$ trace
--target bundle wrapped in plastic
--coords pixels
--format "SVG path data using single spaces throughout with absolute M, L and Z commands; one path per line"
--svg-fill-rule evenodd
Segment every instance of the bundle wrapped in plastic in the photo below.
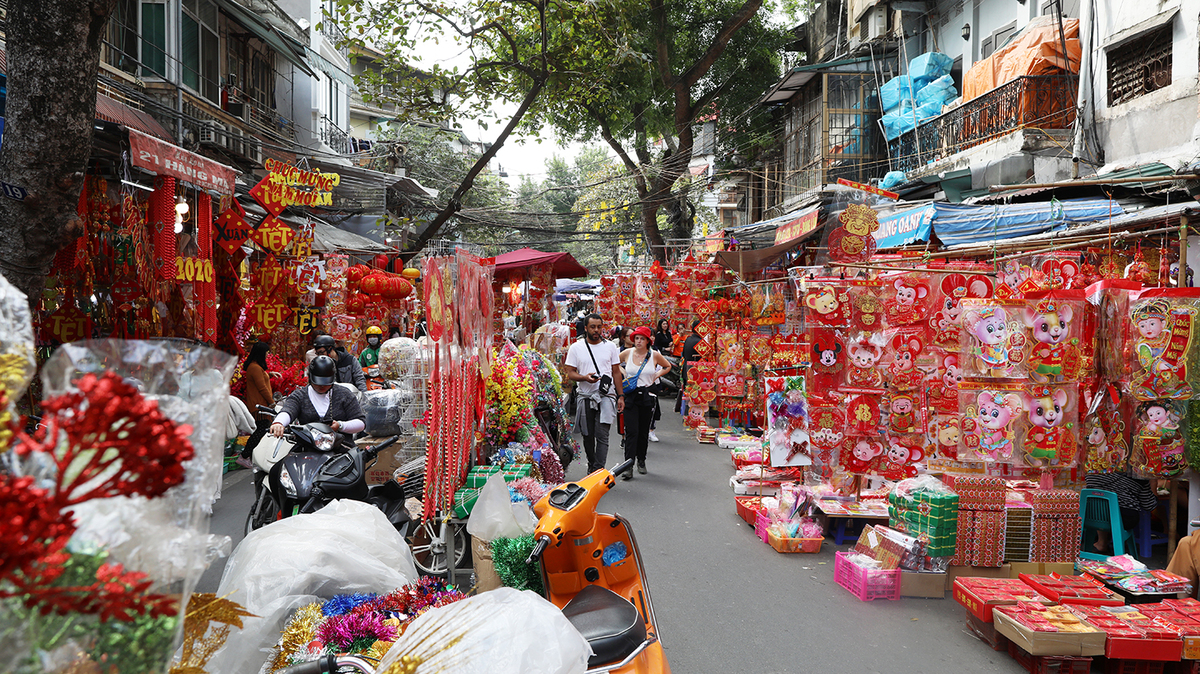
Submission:
M 584 674 L 592 650 L 586 640 L 558 608 L 534 592 L 502 587 L 446 606 L 430 610 L 412 622 L 379 663 L 377 671 L 388 674 L 417 670 L 424 674 Z
M 418 376 L 427 370 L 422 364 L 429 358 L 428 350 L 420 345 L 417 341 L 406 337 L 400 337 L 387 340 L 381 344 L 378 356 L 383 376 L 389 380 L 400 380 L 414 376 Z
M 908 74 L 917 86 L 913 87 L 919 89 L 927 83 L 949 74 L 955 60 L 945 54 L 937 52 L 927 52 L 914 57 L 909 64 Z
M 5 464 L 0 483 L 6 505 L 29 511 L 26 528 L 44 526 L 44 536 L 12 548 L 0 526 L 0 543 L 17 562 L 0 581 L 0 629 L 5 646 L 0 653 L 0 672 L 86 671 L 99 665 L 134 674 L 165 672 L 181 636 L 178 614 L 210 561 L 228 550 L 228 537 L 209 535 L 206 511 L 220 483 L 225 427 L 229 412 L 228 381 L 237 359 L 225 353 L 172 341 L 98 340 L 66 344 L 53 354 L 42 369 L 44 428 L 4 455 Z
M 412 408 L 418 401 L 412 390 L 404 385 L 397 388 L 367 391 L 361 395 L 361 403 L 365 418 L 365 431 L 376 438 L 414 432 L 410 421 L 415 417 Z

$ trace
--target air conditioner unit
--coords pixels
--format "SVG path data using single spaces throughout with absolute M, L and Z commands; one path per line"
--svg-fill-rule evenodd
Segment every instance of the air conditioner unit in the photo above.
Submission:
M 199 130 L 199 144 L 212 145 L 222 147 L 227 147 L 227 130 L 224 124 L 212 120 L 208 120 L 201 123 Z
M 862 20 L 865 24 L 866 39 L 875 39 L 883 37 L 888 34 L 888 6 L 885 4 L 880 4 L 870 10 Z

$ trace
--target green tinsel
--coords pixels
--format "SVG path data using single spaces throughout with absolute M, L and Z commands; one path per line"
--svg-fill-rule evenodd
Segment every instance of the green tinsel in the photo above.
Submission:
M 527 564 L 526 560 L 535 546 L 533 535 L 529 534 L 518 538 L 497 538 L 490 543 L 493 565 L 498 576 L 505 586 L 521 590 L 532 590 L 545 596 L 540 570 L 538 564 Z

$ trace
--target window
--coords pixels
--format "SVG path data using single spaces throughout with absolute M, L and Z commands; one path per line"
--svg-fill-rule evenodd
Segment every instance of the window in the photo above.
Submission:
M 136 73 L 138 56 L 138 0 L 118 0 L 110 17 L 101 49 L 101 58 L 103 62 L 128 73 Z
M 141 34 L 142 38 L 141 71 L 142 76 L 149 76 L 166 77 L 166 35 L 165 22 L 166 4 L 144 2 L 141 8 Z
M 981 50 L 980 54 L 981 58 L 986 58 L 1003 47 L 1011 36 L 1017 31 L 1016 21 L 1014 21 L 995 31 L 981 42 Z
M 1063 18 L 1079 18 L 1079 10 L 1080 0 L 1061 0 L 1062 4 L 1062 14 Z M 1055 5 L 1059 0 L 1043 0 L 1041 3 L 1041 16 L 1050 15 L 1057 16 Z
M 198 92 L 210 101 L 218 102 L 220 77 L 219 64 L 219 39 L 216 32 L 217 22 L 217 11 L 215 5 L 205 0 L 184 0 L 183 4 L 181 56 L 182 80 L 184 85 Z
M 1161 27 L 1145 33 L 1122 44 L 1110 48 L 1107 53 L 1108 71 L 1108 105 L 1116 105 L 1168 86 L 1172 79 L 1172 50 L 1173 34 L 1172 21 Z

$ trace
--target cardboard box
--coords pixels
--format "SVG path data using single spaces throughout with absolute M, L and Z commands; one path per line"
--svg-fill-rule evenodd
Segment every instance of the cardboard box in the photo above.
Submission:
M 1075 567 L 1074 563 L 1026 562 L 1013 562 L 1008 565 L 1011 567 L 1012 578 L 1017 578 L 1019 574 L 1042 575 L 1048 575 L 1053 573 L 1057 573 L 1061 575 L 1072 575 L 1075 571 Z
M 952 565 L 947 568 L 947 590 L 951 587 L 955 579 L 959 577 L 976 577 L 1005 578 L 1014 577 L 1008 564 L 1001 565 L 1003 566 L 992 568 L 980 568 L 963 565 Z
M 947 573 L 920 573 L 903 570 L 901 574 L 901 597 L 913 597 L 945 599 Z
M 1088 656 L 1097 656 L 1104 655 L 1107 636 L 1104 632 L 1067 633 L 1061 632 L 1037 632 L 1028 629 L 1002 613 L 994 612 L 994 623 L 997 631 L 1017 646 L 1031 655 Z
M 993 650 L 1000 651 L 1006 651 L 1010 640 L 997 632 L 993 621 L 984 622 L 969 611 L 966 614 L 966 626 L 968 631 L 990 646 Z
M 478 537 L 472 536 L 472 558 L 476 581 L 475 588 L 476 593 L 494 590 L 504 585 L 496 573 L 489 544 Z

